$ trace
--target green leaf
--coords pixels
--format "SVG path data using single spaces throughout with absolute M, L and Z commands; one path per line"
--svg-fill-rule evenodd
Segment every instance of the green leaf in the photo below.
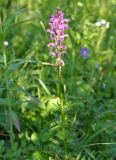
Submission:
M 3 33 L 6 35 L 8 31 L 11 27 L 11 25 L 12 25 L 14 20 L 16 16 L 27 10 L 26 8 L 22 8 L 17 10 L 10 16 L 9 16 L 3 25 Z
M 9 105 L 9 104 L 11 101 L 11 99 L 7 98 L 0 98 L 0 105 Z
M 95 158 L 93 154 L 87 149 L 85 149 L 86 153 L 94 160 L 95 160 Z
M 50 95 L 50 92 L 47 87 L 42 80 L 39 79 L 39 82 L 47 94 Z

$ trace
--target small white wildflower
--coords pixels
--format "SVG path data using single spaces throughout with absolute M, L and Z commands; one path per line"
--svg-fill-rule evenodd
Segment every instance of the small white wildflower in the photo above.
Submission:
M 108 21 L 106 24 L 106 28 L 109 28 L 110 27 L 110 23 Z
M 99 27 L 100 25 L 101 27 L 101 22 L 98 21 L 94 24 Z
M 104 25 L 108 22 L 104 19 L 102 21 L 101 19 L 101 24 Z
M 4 41 L 4 46 L 8 46 L 9 42 L 8 44 L 8 41 Z
M 83 7 L 83 3 L 81 2 L 79 2 L 77 3 L 79 7 Z

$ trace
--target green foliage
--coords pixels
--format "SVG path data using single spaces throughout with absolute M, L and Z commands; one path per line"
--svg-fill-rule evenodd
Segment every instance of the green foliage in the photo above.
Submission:
M 3 160 L 53 160 L 114 160 L 116 157 L 116 77 L 116 37 L 115 24 L 116 14 L 115 10 L 116 4 L 114 0 L 64 0 L 46 1 L 48 0 L 19 0 L 15 1 L 7 0 L 1 0 L 0 3 L 0 159 Z M 57 76 L 57 71 L 55 67 L 46 65 L 54 61 L 49 57 L 47 45 L 49 38 L 46 32 L 49 18 L 48 15 L 53 13 L 58 5 L 63 10 L 65 17 L 70 19 L 68 34 L 69 38 L 65 41 L 68 47 L 67 53 L 63 57 L 65 65 L 62 69 L 62 77 L 63 81 L 62 88 L 62 97 L 58 96 L 59 90 Z M 82 47 L 88 48 L 90 52 L 88 59 L 83 59 L 79 52 Z M 96 26 L 96 20 L 101 21 L 103 18 L 110 23 L 110 27 L 100 26 Z M 63 103 L 64 111 L 63 123 L 62 125 L 60 109 L 61 102 Z M 9 45 L 4 45 L 6 40 Z

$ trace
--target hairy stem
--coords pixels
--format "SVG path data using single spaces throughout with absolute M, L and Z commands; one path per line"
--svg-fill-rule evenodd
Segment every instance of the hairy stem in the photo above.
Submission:
M 62 83 L 63 85 L 61 74 L 61 66 L 58 66 L 58 79 L 59 89 L 58 93 L 60 98 L 60 105 L 61 119 L 61 125 L 63 133 L 67 132 L 65 130 L 65 119 L 64 106 L 62 94 Z M 64 139 L 64 145 L 65 153 L 67 153 L 67 142 L 65 137 Z

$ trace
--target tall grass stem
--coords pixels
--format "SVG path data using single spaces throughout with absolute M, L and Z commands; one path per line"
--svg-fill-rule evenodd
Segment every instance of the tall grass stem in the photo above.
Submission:
M 12 110 L 10 100 L 8 102 L 8 118 L 9 128 L 10 140 L 11 148 L 13 145 L 14 136 L 13 131 L 12 116 L 11 113 L 12 115 Z M 7 74 L 5 74 L 5 79 L 6 89 L 7 95 L 6 93 L 6 98 L 10 99 L 9 98 L 9 94 L 10 96 L 9 91 L 9 87 L 8 80 L 9 78 Z M 3 58 L 5 70 L 7 67 L 7 59 L 6 50 L 4 47 L 3 52 Z

